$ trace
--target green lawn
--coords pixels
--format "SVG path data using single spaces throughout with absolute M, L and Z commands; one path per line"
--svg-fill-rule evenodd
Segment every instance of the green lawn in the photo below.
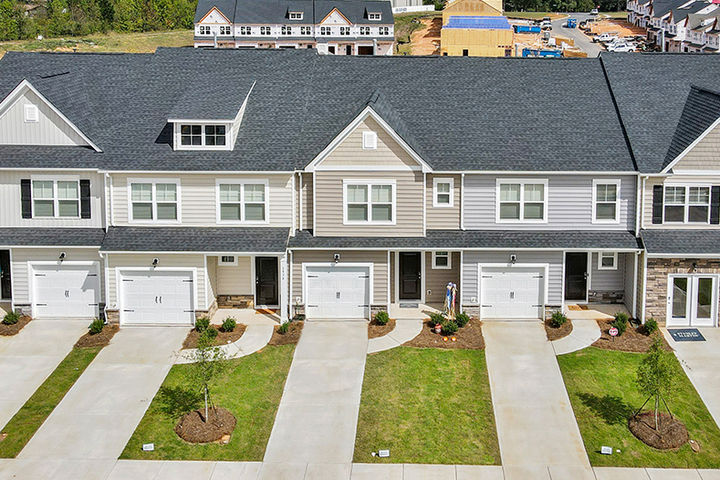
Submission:
M 376 462 L 442 464 L 500 464 L 500 457 L 484 352 L 480 350 L 452 350 L 400 347 L 371 355 L 367 359 L 357 431 L 354 462 Z M 370 456 L 372 451 L 390 448 L 391 458 L 382 459 Z
M 26 402 L 5 427 L 2 431 L 8 435 L 0 444 L 0 458 L 12 458 L 16 457 L 84 371 L 96 356 L 102 347 L 95 347 L 91 348 L 74 348 L 62 361 L 45 381 Z
M 635 438 L 627 427 L 627 419 L 645 400 L 635 386 L 636 371 L 643 354 L 612 351 L 590 347 L 581 351 L 559 356 L 558 360 L 591 463 L 596 466 L 707 468 L 720 468 L 720 431 L 677 360 L 675 366 L 680 385 L 676 394 L 668 402 L 672 411 L 687 427 L 691 438 L 699 442 L 702 449 L 700 453 L 694 453 L 687 444 L 676 451 L 662 451 L 651 448 Z M 598 453 L 603 445 L 611 446 L 622 451 L 609 456 Z
M 229 409 L 237 418 L 237 425 L 228 444 L 190 444 L 180 439 L 174 431 L 177 421 L 184 413 L 201 407 L 203 403 L 200 392 L 194 392 L 185 385 L 183 371 L 189 365 L 177 365 L 173 366 L 125 449 L 120 458 L 150 460 L 193 460 L 258 461 L 262 460 L 282 394 L 295 345 L 269 346 L 254 354 L 237 359 L 229 360 L 231 366 L 216 382 L 212 391 L 215 405 Z M 155 443 L 155 452 L 142 452 L 143 443 Z

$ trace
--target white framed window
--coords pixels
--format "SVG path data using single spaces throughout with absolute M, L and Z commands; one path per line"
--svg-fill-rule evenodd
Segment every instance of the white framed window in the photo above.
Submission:
M 362 134 L 362 146 L 363 150 L 373 150 L 377 148 L 377 133 L 373 131 L 363 131 Z
M 339 26 L 340 35 L 343 36 L 349 36 L 350 34 L 350 27 L 345 26 L 341 26 L 340 28 Z
M 58 180 L 41 178 L 32 178 L 32 217 L 69 218 L 80 218 L 80 200 L 79 179 L 74 179 Z
M 454 178 L 439 178 L 435 177 L 433 180 L 433 207 L 453 207 L 453 196 Z
M 284 35 L 291 35 L 292 33 L 292 26 L 283 25 L 281 28 L 281 34 Z
M 311 30 L 309 26 L 302 26 L 301 25 L 300 30 L 301 35 L 309 35 L 311 34 Z
M 217 183 L 217 223 L 267 224 L 269 220 L 269 184 L 267 180 L 250 180 L 218 179 Z
M 360 25 L 359 30 L 360 35 L 366 36 L 370 35 L 370 27 L 366 26 L 361 26 Z
M 271 28 L 268 26 L 261 26 L 260 29 L 260 35 L 270 35 L 271 33 Z
M 251 35 L 251 32 L 252 30 L 250 26 L 241 26 L 240 29 L 240 35 Z
M 619 210 L 620 180 L 601 180 L 597 179 L 593 181 L 593 210 L 592 223 L 619 223 Z
M 663 223 L 702 223 L 709 224 L 710 220 L 710 205 L 711 187 L 706 185 L 689 186 L 687 185 L 666 185 L 664 188 Z
M 227 36 L 231 34 L 231 27 L 229 26 L 220 26 L 219 29 L 219 35 L 225 35 Z
M 497 189 L 496 222 L 501 223 L 547 223 L 547 180 L 521 179 L 513 180 L 497 179 Z
M 396 216 L 396 185 L 394 180 L 343 180 L 343 198 L 344 224 L 350 225 L 356 224 L 394 225 Z
M 210 26 L 205 26 L 201 25 L 199 28 L 199 34 L 202 35 L 211 35 L 211 30 Z
M 332 30 L 331 27 L 321 26 L 320 29 L 320 35 L 323 36 L 329 36 L 332 34 Z
M 432 254 L 432 269 L 452 269 L 451 260 L 451 256 L 450 252 L 446 251 L 433 251 Z
M 390 28 L 387 26 L 383 26 L 379 27 L 379 35 L 384 36 L 389 36 L 390 34 Z
M 24 123 L 39 123 L 39 111 L 37 106 L 32 104 L 24 104 Z
M 598 252 L 598 264 L 597 266 L 598 270 L 617 270 L 618 266 L 618 252 Z
M 374 21 L 379 21 L 383 18 L 382 17 L 381 13 L 374 12 L 372 13 L 368 13 L 368 19 Z
M 129 201 L 129 221 L 137 223 L 180 223 L 180 181 L 176 179 L 128 179 Z
M 289 19 L 292 20 L 302 20 L 303 18 L 303 12 L 289 12 Z
M 228 129 L 226 125 L 222 124 L 179 124 L 178 139 L 178 149 L 228 149 Z
M 218 257 L 218 263 L 217 261 L 218 266 L 236 266 L 238 265 L 238 261 L 237 256 L 233 255 L 222 255 Z

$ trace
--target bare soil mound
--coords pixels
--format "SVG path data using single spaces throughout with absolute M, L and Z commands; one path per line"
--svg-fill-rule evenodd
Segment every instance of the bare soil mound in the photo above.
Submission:
M 78 340 L 74 346 L 75 348 L 102 347 L 109 345 L 110 342 L 113 337 L 119 330 L 119 325 L 112 324 L 114 325 L 105 325 L 101 332 L 97 334 L 86 333 Z
M 456 334 L 451 336 L 445 336 L 435 333 L 433 328 L 434 326 L 429 319 L 425 321 L 420 334 L 403 345 L 412 347 L 425 348 L 464 349 L 472 349 L 481 350 L 485 348 L 482 332 L 482 322 L 474 317 L 462 328 L 460 328 Z
M 237 423 L 236 419 L 229 410 L 221 407 L 209 409 L 209 417 L 207 422 L 203 421 L 204 417 L 204 409 L 195 410 L 182 416 L 175 428 L 175 432 L 184 440 L 191 443 L 210 443 L 220 441 L 223 437 L 232 433 Z
M 278 331 L 279 325 L 274 327 L 275 329 L 271 339 L 268 344 L 274 346 L 293 344 L 297 344 L 301 334 L 304 323 L 303 321 L 293 321 L 289 324 L 287 332 L 283 334 Z
M 646 444 L 656 449 L 665 450 L 678 448 L 688 442 L 689 436 L 687 429 L 683 423 L 667 414 L 661 413 L 659 416 L 659 432 L 655 430 L 655 425 L 654 412 L 642 412 L 635 417 L 631 417 L 628 421 L 628 426 L 633 435 Z

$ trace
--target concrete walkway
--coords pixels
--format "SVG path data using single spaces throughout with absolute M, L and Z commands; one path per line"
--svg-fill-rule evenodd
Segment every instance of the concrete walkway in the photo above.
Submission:
M 87 330 L 89 320 L 77 320 L 56 319 L 52 320 L 32 320 L 17 335 L 9 337 L 0 337 L 0 408 L 0 431 L 47 378 L 71 350 L 74 344 Z
M 553 348 L 547 340 L 543 325 L 540 321 L 483 322 L 483 333 L 486 344 L 486 356 L 502 461 L 506 480 L 520 479 L 524 480 L 558 478 L 581 480 L 594 478 L 555 355 Z
M 270 320 L 265 317 L 264 321 L 248 325 L 244 333 L 237 341 L 220 347 L 220 349 L 225 351 L 228 359 L 238 358 L 249 355 L 256 352 L 266 346 L 270 340 L 274 331 L 274 326 L 278 324 Z M 197 349 L 185 349 L 180 352 L 176 361 L 177 364 L 182 364 L 191 363 L 192 354 Z
M 266 480 L 303 478 L 306 468 L 316 470 L 325 478 L 341 478 L 342 472 L 349 468 L 352 461 L 368 341 L 366 322 L 327 321 L 323 322 L 306 322 L 291 365 L 278 411 L 265 453 L 261 477 Z
M 560 355 L 580 350 L 585 348 L 591 345 L 601 337 L 601 331 L 595 319 L 577 319 L 572 321 L 573 329 L 569 335 L 560 339 L 552 341 L 551 343 L 556 355 Z
M 423 320 L 419 318 L 417 319 L 408 319 L 396 320 L 395 328 L 390 332 L 383 336 L 375 338 L 369 340 L 367 353 L 374 353 L 394 348 L 403 344 L 411 340 L 421 333 L 423 324 Z
M 145 412 L 173 363 L 176 353 L 188 331 L 183 328 L 161 327 L 122 328 L 115 336 L 110 345 L 104 348 L 81 376 L 19 455 L 20 459 L 96 460 L 100 459 L 115 460 L 121 453 Z

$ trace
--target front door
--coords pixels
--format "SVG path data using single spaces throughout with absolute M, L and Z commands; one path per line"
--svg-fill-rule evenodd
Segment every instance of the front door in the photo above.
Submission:
M 716 313 L 715 306 L 717 302 L 715 293 L 716 289 L 715 277 L 699 275 L 670 275 L 668 281 L 668 315 L 667 326 L 692 326 L 697 327 L 714 326 Z
M 399 300 L 421 300 L 422 279 L 421 260 L 421 252 L 399 252 Z
M 256 257 L 255 261 L 256 281 L 255 306 L 276 306 L 279 304 L 278 299 L 278 261 L 277 257 Z
M 565 255 L 565 300 L 587 302 L 587 278 L 588 252 L 567 252 Z
M 0 250 L 0 299 L 11 299 L 11 281 L 10 258 L 8 250 Z

